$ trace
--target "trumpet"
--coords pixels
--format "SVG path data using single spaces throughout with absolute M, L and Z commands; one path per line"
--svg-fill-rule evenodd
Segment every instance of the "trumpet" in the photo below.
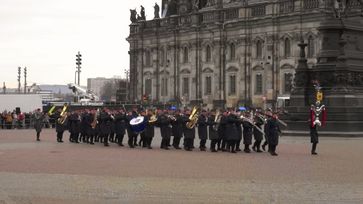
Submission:
M 172 115 L 167 115 L 167 117 L 171 120 L 175 122 L 176 121 L 177 121 L 176 117 Z

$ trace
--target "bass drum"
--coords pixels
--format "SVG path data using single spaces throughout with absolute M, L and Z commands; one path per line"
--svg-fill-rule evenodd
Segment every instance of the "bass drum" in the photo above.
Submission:
M 144 131 L 146 127 L 145 118 L 142 116 L 138 116 L 140 117 L 134 118 L 130 121 L 131 130 L 137 134 L 138 134 Z

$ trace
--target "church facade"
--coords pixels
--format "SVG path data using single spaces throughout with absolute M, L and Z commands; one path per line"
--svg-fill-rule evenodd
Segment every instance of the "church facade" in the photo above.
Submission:
M 155 18 L 151 20 L 135 20 L 130 26 L 130 34 L 127 40 L 130 45 L 130 100 L 137 102 L 146 97 L 151 101 L 166 103 L 172 101 L 176 101 L 185 105 L 204 104 L 210 107 L 227 107 L 246 106 L 263 107 L 276 105 L 279 99 L 288 99 L 290 95 L 295 71 L 300 53 L 298 44 L 303 40 L 308 44 L 306 50 L 309 68 L 315 64 L 321 41 L 317 29 L 324 16 L 324 12 L 328 7 L 328 1 L 318 0 L 218 0 L 164 0 L 160 9 L 161 17 L 155 14 Z

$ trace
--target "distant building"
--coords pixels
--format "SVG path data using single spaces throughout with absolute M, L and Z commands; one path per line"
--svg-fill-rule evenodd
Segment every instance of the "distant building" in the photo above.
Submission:
M 120 81 L 122 81 L 121 77 L 116 76 L 112 78 L 99 77 L 95 78 L 88 78 L 87 81 L 87 89 L 91 91 L 102 99 L 102 96 L 106 95 L 103 92 L 103 88 L 107 83 L 111 83 L 114 90 L 109 90 L 110 92 L 114 91 L 114 93 L 113 97 L 111 97 L 114 101 L 117 100 L 116 93 L 119 88 L 120 84 Z

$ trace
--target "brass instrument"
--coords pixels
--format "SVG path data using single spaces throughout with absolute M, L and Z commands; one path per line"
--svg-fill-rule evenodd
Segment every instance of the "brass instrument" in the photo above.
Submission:
M 95 129 L 96 127 L 98 122 L 97 119 L 99 115 L 100 111 L 100 109 L 97 109 L 96 114 L 95 112 L 93 120 L 91 124 L 92 129 Z
M 175 122 L 176 121 L 177 121 L 176 117 L 172 115 L 167 115 L 167 117 L 171 120 Z
M 68 107 L 66 103 L 63 107 L 62 112 L 60 114 L 60 118 L 58 118 L 58 123 L 63 125 L 65 122 L 68 116 L 67 111 Z
M 192 129 L 196 126 L 198 119 L 199 115 L 199 111 L 197 107 L 194 107 L 191 114 L 189 118 L 189 120 L 191 121 L 187 122 L 186 126 L 188 129 Z
M 265 135 L 264 131 L 259 127 L 257 126 L 253 120 L 253 112 L 251 115 L 251 118 L 248 118 L 243 115 L 240 116 L 240 119 L 243 121 L 245 121 L 249 123 L 261 133 L 264 135 Z
M 54 104 L 48 112 L 48 115 L 51 116 L 54 114 L 54 111 L 56 107 Z
M 218 131 L 220 123 L 222 116 L 221 112 L 218 110 L 218 112 L 216 114 L 214 122 L 216 124 L 213 125 L 213 129 L 216 131 Z
M 157 122 L 158 118 L 157 117 L 157 110 L 155 110 L 151 117 L 150 117 L 148 122 L 150 123 L 154 123 Z

